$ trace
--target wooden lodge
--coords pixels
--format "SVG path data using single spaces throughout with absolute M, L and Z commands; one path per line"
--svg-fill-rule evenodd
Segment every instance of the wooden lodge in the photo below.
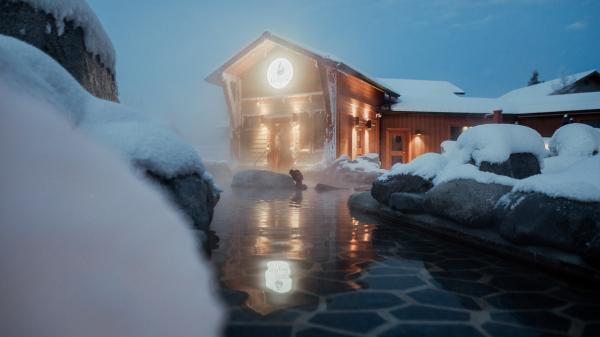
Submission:
M 306 167 L 325 160 L 333 160 L 341 155 L 347 155 L 352 158 L 367 153 L 378 153 L 386 169 L 399 162 L 407 162 L 426 152 L 439 152 L 441 141 L 457 138 L 466 128 L 485 123 L 519 123 L 533 128 L 548 138 L 565 120 L 586 123 L 600 128 L 600 74 L 594 70 L 512 91 L 498 98 L 467 98 L 463 90 L 448 82 L 396 79 L 378 79 L 370 77 L 341 61 L 266 32 L 212 73 L 206 80 L 223 88 L 229 111 L 231 135 L 231 153 L 241 166 L 286 171 L 293 167 Z

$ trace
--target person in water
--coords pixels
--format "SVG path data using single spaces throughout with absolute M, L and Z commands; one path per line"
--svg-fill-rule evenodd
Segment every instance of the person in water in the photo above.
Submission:
M 297 189 L 302 190 L 306 190 L 307 188 L 308 187 L 304 184 L 303 183 L 303 175 L 300 170 L 295 169 L 291 169 L 289 172 L 290 175 L 295 182 L 296 186 Z

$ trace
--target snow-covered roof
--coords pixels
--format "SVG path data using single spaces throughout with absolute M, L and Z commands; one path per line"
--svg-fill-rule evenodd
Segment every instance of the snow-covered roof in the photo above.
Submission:
M 520 88 L 511 91 L 502 96 L 503 99 L 516 100 L 526 100 L 538 97 L 548 96 L 558 91 L 564 87 L 580 80 L 596 72 L 597 70 L 593 69 L 587 71 L 558 78 L 533 85 Z
M 452 83 L 447 81 L 422 80 L 408 79 L 382 78 L 376 79 L 402 95 L 423 97 L 427 97 L 433 95 L 438 96 L 438 95 L 442 96 L 447 94 L 454 95 L 462 95 L 466 92 Z
M 598 71 L 595 70 L 588 71 L 552 80 L 535 85 L 517 89 L 497 98 L 464 97 L 456 95 L 454 91 L 459 88 L 448 82 L 436 81 L 390 80 L 380 79 L 385 83 L 396 89 L 401 96 L 397 103 L 392 106 L 392 111 L 401 112 L 465 113 L 490 113 L 495 109 L 502 109 L 504 114 L 528 114 L 573 111 L 600 110 L 600 92 L 575 93 L 554 95 L 554 93 Z M 397 87 L 391 83 L 397 83 Z
M 103 64 L 113 73 L 115 72 L 115 66 L 116 60 L 115 51 L 111 41 L 94 12 L 90 7 L 85 0 L 8 0 L 14 2 L 20 1 L 28 4 L 36 10 L 40 10 L 53 16 L 58 29 L 57 33 L 59 37 L 64 33 L 65 21 L 71 21 L 77 27 L 81 27 L 84 34 L 84 40 L 87 51 L 95 56 L 99 56 Z
M 392 96 L 397 97 L 398 93 L 379 81 L 374 77 L 369 75 L 335 56 L 283 37 L 273 34 L 266 30 L 258 39 L 251 43 L 210 74 L 206 79 L 208 82 L 219 85 L 221 84 L 222 73 L 228 69 L 232 65 L 240 60 L 244 56 L 256 48 L 262 43 L 266 41 L 270 41 L 277 44 L 313 58 L 322 60 L 342 71 L 359 78 Z

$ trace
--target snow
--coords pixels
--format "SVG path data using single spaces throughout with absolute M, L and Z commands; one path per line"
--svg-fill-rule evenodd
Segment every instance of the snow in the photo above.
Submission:
M 444 140 L 440 145 L 442 151 L 442 155 L 449 157 L 454 155 L 459 149 L 459 147 L 457 141 L 448 140 Z
M 479 114 L 489 114 L 495 109 L 499 108 L 503 110 L 503 114 L 523 114 L 553 112 L 595 110 L 600 109 L 600 92 L 575 93 L 571 94 L 551 95 L 566 84 L 570 84 L 596 72 L 596 69 L 568 76 L 566 80 L 561 78 L 514 90 L 498 98 L 486 98 L 457 96 L 462 90 L 451 83 L 442 81 L 417 81 L 393 79 L 382 79 L 383 83 L 387 83 L 401 95 L 399 101 L 391 107 L 393 112 L 417 112 Z
M 509 124 L 486 124 L 473 127 L 468 129 L 460 135 L 457 141 L 462 155 L 466 158 L 472 158 L 478 166 L 484 161 L 492 163 L 500 163 L 506 161 L 512 153 L 530 153 L 536 156 L 541 164 L 545 156 L 545 149 L 543 140 L 538 132 L 525 126 Z
M 18 1 L 27 3 L 37 10 L 40 10 L 52 15 L 55 19 L 57 27 L 58 36 L 61 36 L 64 32 L 66 21 L 72 21 L 75 27 L 81 27 L 84 33 L 84 38 L 87 51 L 95 56 L 98 55 L 105 66 L 114 74 L 116 60 L 115 51 L 111 41 L 94 12 L 89 6 L 85 0 L 9 0 L 14 2 Z M 45 31 L 48 33 L 48 26 Z
M 363 156 L 357 156 L 356 160 L 352 161 L 345 155 L 340 156 L 336 161 L 339 165 L 338 167 L 339 169 L 351 172 L 381 172 L 381 165 L 379 161 L 379 154 L 374 153 Z
M 588 125 L 576 123 L 568 124 L 556 130 L 551 139 L 549 144 L 552 155 L 569 156 L 581 157 L 582 156 L 589 156 L 600 153 L 600 130 L 594 128 Z
M 463 164 L 457 161 L 450 161 L 436 176 L 433 182 L 436 185 L 446 182 L 459 179 L 471 179 L 480 183 L 489 184 L 494 183 L 509 186 L 513 186 L 517 180 L 506 176 L 498 175 L 493 173 L 480 171 L 475 165 L 469 164 Z
M 85 336 L 218 336 L 224 315 L 216 296 L 216 288 L 209 264 L 200 257 L 194 235 L 179 215 L 159 192 L 135 176 L 124 162 L 66 121 L 53 102 L 36 90 L 23 90 L 7 77 L 6 41 L 3 37 L 0 47 L 0 154 L 2 161 L 0 169 L 0 272 L 2 278 L 0 309 L 3 335 L 64 337 Z
M 158 175 L 168 178 L 195 173 L 202 176 L 205 170 L 201 160 L 193 148 L 180 138 L 166 126 L 150 119 L 141 113 L 116 103 L 102 100 L 91 95 L 76 82 L 67 71 L 52 59 L 39 50 L 11 37 L 0 36 L 0 80 L 18 91 L 30 92 L 35 98 L 47 104 L 69 121 L 102 143 L 110 146 L 129 159 Z
M 407 164 L 395 164 L 388 173 L 385 174 L 378 178 L 381 181 L 385 181 L 396 175 L 413 175 L 420 176 L 425 179 L 432 179 L 448 164 L 448 158 L 442 155 L 435 153 L 426 153 L 419 156 Z
M 513 188 L 513 192 L 536 192 L 545 194 L 551 197 L 559 197 L 586 202 L 600 202 L 600 156 L 592 156 L 578 161 L 573 165 L 562 171 L 558 170 L 551 173 L 545 173 L 527 178 L 517 182 Z

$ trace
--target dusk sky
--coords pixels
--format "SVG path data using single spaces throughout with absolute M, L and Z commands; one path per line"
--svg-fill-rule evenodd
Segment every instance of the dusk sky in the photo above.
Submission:
M 205 82 L 207 75 L 266 30 L 336 56 L 371 76 L 451 81 L 465 90 L 468 96 L 494 97 L 526 84 L 533 69 L 538 69 L 542 80 L 600 67 L 600 29 L 598 20 L 600 0 L 447 0 L 416 1 L 400 0 L 260 1 L 134 0 L 88 0 L 111 38 L 117 52 L 117 76 L 121 102 L 165 118 L 193 142 L 202 142 L 194 135 L 200 126 L 225 125 L 226 106 L 220 89 Z

